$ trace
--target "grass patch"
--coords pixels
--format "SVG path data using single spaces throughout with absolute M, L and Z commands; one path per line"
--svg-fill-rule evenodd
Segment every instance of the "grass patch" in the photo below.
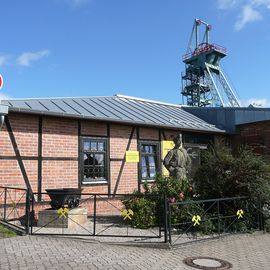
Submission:
M 10 229 L 6 227 L 1 224 L 0 225 L 0 238 L 5 237 L 5 238 L 8 237 L 13 237 L 18 235 L 13 231 Z

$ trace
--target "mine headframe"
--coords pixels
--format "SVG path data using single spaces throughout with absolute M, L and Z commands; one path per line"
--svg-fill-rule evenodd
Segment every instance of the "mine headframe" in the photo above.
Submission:
M 235 94 L 227 80 L 220 66 L 220 60 L 227 55 L 227 50 L 222 46 L 209 42 L 209 33 L 212 27 L 204 21 L 197 19 L 195 19 L 186 54 L 182 57 L 185 64 L 185 72 L 182 76 L 182 90 L 181 92 L 186 104 L 190 106 L 195 106 L 199 107 L 208 106 L 216 107 L 220 106 L 235 107 L 239 107 L 240 104 Z M 204 35 L 200 43 L 199 40 L 199 26 L 205 26 Z

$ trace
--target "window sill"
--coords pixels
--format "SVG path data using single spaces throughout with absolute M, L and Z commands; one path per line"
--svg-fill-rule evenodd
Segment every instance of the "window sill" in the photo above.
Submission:
M 148 183 L 152 183 L 156 181 L 155 179 L 142 179 L 140 180 L 141 184 L 142 184 L 146 182 Z
M 97 185 L 108 185 L 108 181 L 104 181 L 106 180 L 102 181 L 96 181 L 86 182 L 82 182 L 82 186 L 86 186 Z

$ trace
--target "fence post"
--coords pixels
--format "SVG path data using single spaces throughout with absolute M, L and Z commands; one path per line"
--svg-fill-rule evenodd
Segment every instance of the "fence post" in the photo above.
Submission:
M 96 233 L 96 193 L 94 196 L 94 217 L 93 232 L 94 237 Z
M 4 191 L 4 221 L 6 221 L 6 214 L 7 200 L 7 189 L 5 186 Z
M 164 195 L 164 242 L 167 243 L 168 243 L 168 208 L 167 197 L 168 196 Z
M 258 207 L 259 207 L 258 211 L 259 215 L 258 213 L 259 221 L 259 228 L 260 232 L 262 230 L 264 230 L 264 226 L 263 215 L 262 209 L 261 198 L 259 198 L 258 201 Z
M 30 218 L 30 191 L 28 188 L 26 191 L 26 201 L 25 205 L 26 207 L 25 211 L 26 209 L 25 214 L 25 230 L 26 234 L 29 234 Z
M 220 237 L 220 203 L 221 202 L 217 201 L 218 213 L 218 233 Z

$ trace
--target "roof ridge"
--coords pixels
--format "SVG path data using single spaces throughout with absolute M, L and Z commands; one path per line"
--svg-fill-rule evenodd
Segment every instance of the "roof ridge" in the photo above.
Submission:
M 75 99 L 92 98 L 103 98 L 114 97 L 112 96 L 76 96 L 74 97 L 54 97 L 38 98 L 40 97 L 34 98 L 18 98 L 4 99 L 4 101 L 18 101 L 23 100 L 21 101 L 32 100 L 47 100 L 64 99 Z
M 115 94 L 114 97 L 116 97 L 130 99 L 141 101 L 154 103 L 159 104 L 170 106 L 173 106 L 182 108 L 182 105 L 170 103 L 160 101 L 149 99 L 142 98 L 138 97 L 131 96 L 119 94 Z

